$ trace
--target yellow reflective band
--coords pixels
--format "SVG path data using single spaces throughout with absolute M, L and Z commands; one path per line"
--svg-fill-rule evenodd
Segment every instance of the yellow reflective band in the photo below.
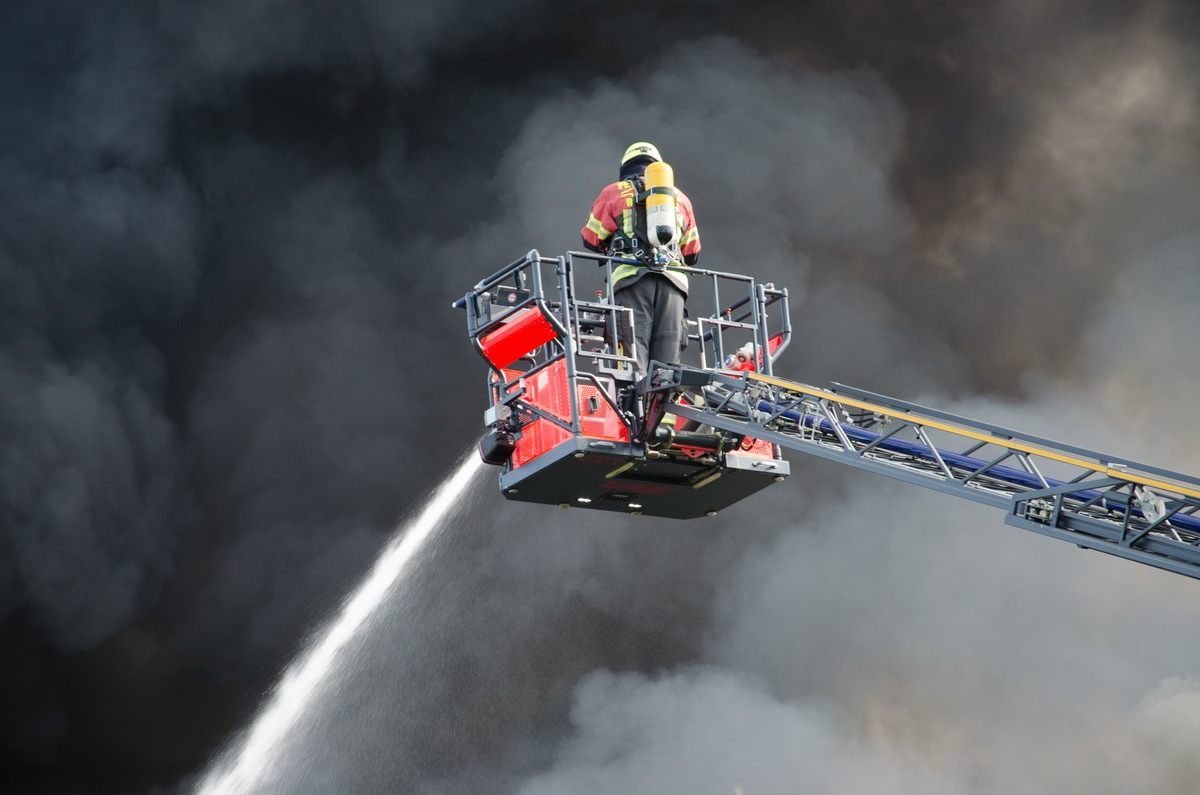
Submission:
M 693 226 L 683 237 L 680 243 L 681 247 L 691 242 L 695 241 L 698 237 L 698 230 Z
M 593 215 L 589 215 L 589 219 L 586 225 L 586 228 L 593 232 L 602 240 L 613 234 L 604 228 L 602 222 Z
M 637 266 L 626 264 L 622 264 L 612 270 L 612 283 L 614 290 L 617 283 L 624 279 L 634 275 L 637 271 Z
M 998 437 L 988 434 L 961 428 L 904 411 L 893 409 L 811 387 L 756 373 L 745 372 L 747 378 L 813 397 L 826 399 L 840 404 L 869 410 L 876 413 L 944 431 L 956 435 L 992 444 L 1010 450 L 1028 453 L 1108 475 L 1115 478 L 1142 485 L 1163 489 L 1179 494 L 1200 498 L 1200 490 L 1127 472 L 1098 461 L 1094 462 L 1048 450 L 1029 443 Z

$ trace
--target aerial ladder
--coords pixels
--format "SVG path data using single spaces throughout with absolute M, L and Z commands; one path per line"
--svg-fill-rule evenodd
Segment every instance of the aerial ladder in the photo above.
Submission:
M 787 290 L 738 274 L 679 266 L 691 281 L 685 350 L 680 364 L 651 362 L 649 374 L 639 378 L 631 345 L 633 314 L 604 295 L 617 259 L 584 251 L 545 258 L 535 249 L 477 284 L 453 305 L 466 310 L 470 342 L 488 365 L 486 432 L 479 445 L 483 460 L 501 467 L 499 490 L 508 499 L 639 515 L 687 519 L 712 515 L 791 475 L 784 449 L 828 459 L 1003 510 L 1005 523 L 1172 572 L 1200 579 L 1200 478 L 1061 443 L 840 384 L 819 388 L 778 377 L 774 365 L 793 340 Z

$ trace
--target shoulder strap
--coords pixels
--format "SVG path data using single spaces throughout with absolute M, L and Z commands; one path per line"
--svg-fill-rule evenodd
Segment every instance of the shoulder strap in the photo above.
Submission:
M 650 195 L 669 195 L 676 199 L 676 190 L 672 187 L 661 186 L 648 189 L 644 189 L 644 185 L 642 190 L 636 194 L 636 202 L 644 202 Z
M 633 176 L 627 180 L 631 185 L 635 192 L 635 203 L 641 203 L 645 201 L 646 195 L 644 177 L 638 176 Z

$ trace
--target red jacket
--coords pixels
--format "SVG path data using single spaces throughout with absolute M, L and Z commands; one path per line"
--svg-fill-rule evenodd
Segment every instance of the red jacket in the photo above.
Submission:
M 634 201 L 637 191 L 630 181 L 619 181 L 611 184 L 604 188 L 593 204 L 589 218 L 581 232 L 584 244 L 588 249 L 602 253 L 607 252 L 613 234 L 619 229 L 632 238 L 634 234 Z M 680 229 L 680 251 L 686 265 L 694 265 L 698 259 L 701 246 L 691 201 L 682 191 L 676 188 L 677 219 Z

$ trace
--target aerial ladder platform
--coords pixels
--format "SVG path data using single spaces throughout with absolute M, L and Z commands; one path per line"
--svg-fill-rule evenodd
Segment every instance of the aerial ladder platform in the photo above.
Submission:
M 488 366 L 486 432 L 479 446 L 484 460 L 501 467 L 500 490 L 509 499 L 622 513 L 687 519 L 715 514 L 792 474 L 783 449 L 831 460 L 1003 510 L 1007 524 L 1190 577 L 1200 577 L 1200 479 L 839 384 L 821 388 L 778 377 L 774 364 L 792 341 L 787 291 L 740 274 L 679 267 L 690 279 L 688 343 L 680 364 L 651 362 L 649 374 L 636 373 L 632 346 L 632 312 L 608 299 L 603 290 L 618 259 L 581 251 L 545 258 L 534 250 L 482 281 L 453 305 L 467 311 L 469 337 Z

